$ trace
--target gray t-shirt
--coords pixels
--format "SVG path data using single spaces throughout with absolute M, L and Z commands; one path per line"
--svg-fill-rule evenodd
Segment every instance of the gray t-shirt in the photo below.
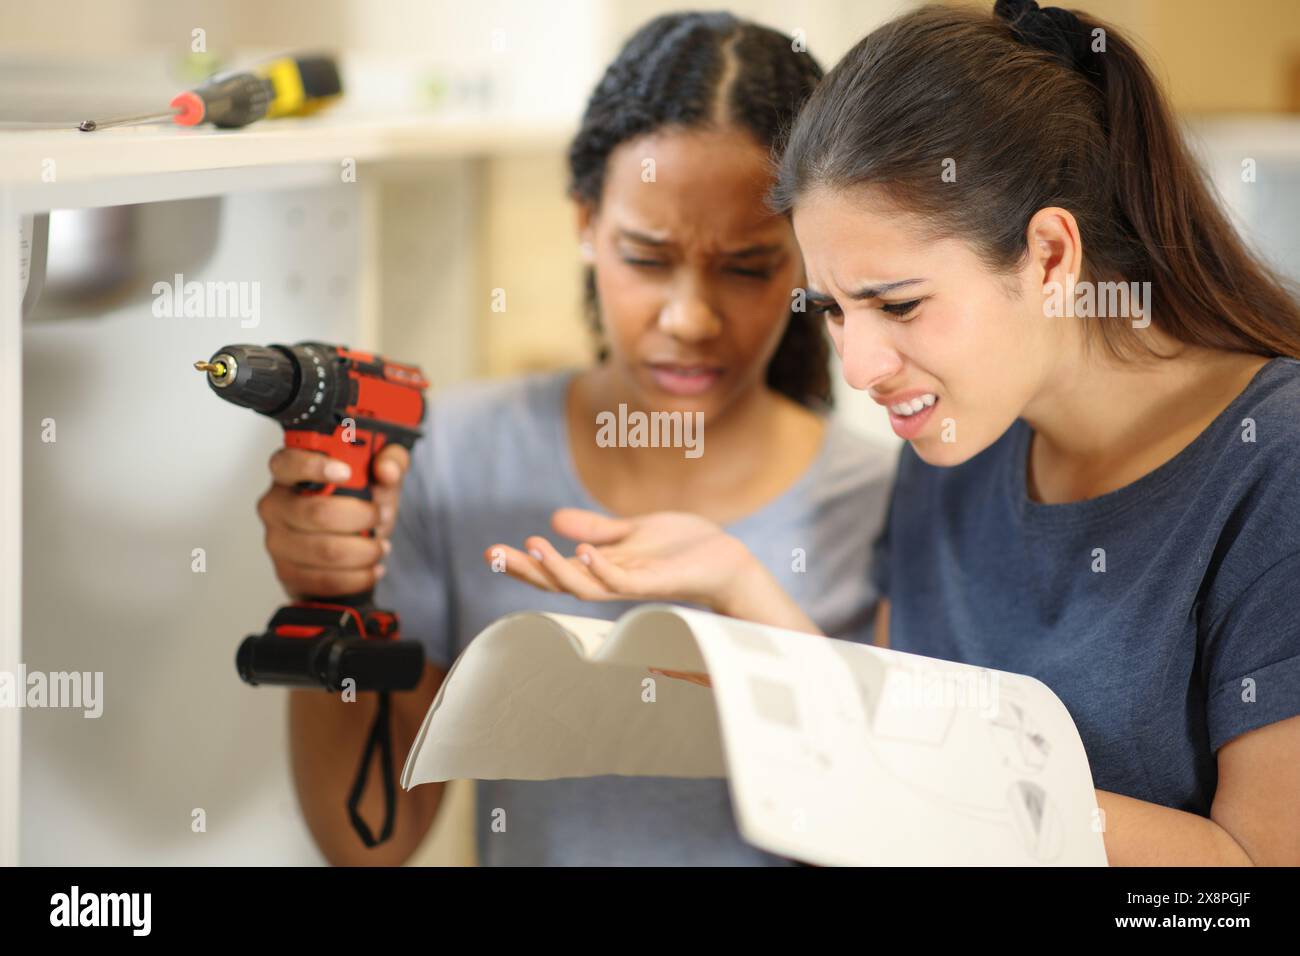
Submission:
M 497 618 L 520 610 L 538 610 L 614 619 L 631 604 L 587 603 L 567 595 L 545 593 L 490 569 L 481 557 L 488 546 L 501 541 L 520 548 L 526 535 L 543 534 L 569 554 L 573 544 L 552 535 L 550 513 L 565 505 L 603 511 L 580 482 L 569 451 L 564 399 L 572 371 L 460 386 L 441 392 L 430 405 L 423 438 L 416 446 L 404 489 L 387 572 L 375 592 L 378 605 L 400 613 L 404 637 L 423 642 L 429 660 L 445 670 L 472 639 Z M 544 781 L 480 781 L 477 792 L 478 857 L 483 865 L 616 865 L 620 864 L 777 865 L 788 862 L 744 843 L 739 837 L 725 780 L 608 776 Z M 820 454 L 797 482 L 769 504 L 726 528 L 749 546 L 827 635 L 869 642 L 876 594 L 871 582 L 871 545 L 883 523 L 894 456 L 830 419 Z M 505 810 L 506 832 L 492 832 L 492 813 Z

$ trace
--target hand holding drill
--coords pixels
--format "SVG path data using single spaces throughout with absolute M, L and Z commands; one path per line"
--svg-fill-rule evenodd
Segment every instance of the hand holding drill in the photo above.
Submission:
M 372 501 L 340 496 L 300 496 L 295 489 L 300 482 L 325 483 L 346 481 L 350 476 L 349 465 L 322 453 L 287 447 L 277 450 L 268 461 L 273 483 L 257 503 L 257 512 L 265 527 L 265 543 L 279 580 L 292 600 L 304 600 L 308 595 L 337 596 L 371 590 L 384 572 L 383 561 L 391 549 L 390 538 L 394 527 L 402 482 L 411 462 L 408 450 L 398 445 L 389 445 L 376 457 L 372 470 Z M 359 534 L 373 528 L 373 538 Z

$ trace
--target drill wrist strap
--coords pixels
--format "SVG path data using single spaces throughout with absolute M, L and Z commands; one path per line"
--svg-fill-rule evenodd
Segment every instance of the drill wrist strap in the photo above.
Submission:
M 388 840 L 393 831 L 396 806 L 396 797 L 393 768 L 390 711 L 390 692 L 384 691 L 379 694 L 378 707 L 347 806 L 352 825 L 367 848 L 372 848 Z M 385 815 L 382 830 L 377 840 L 360 814 L 358 808 L 368 778 L 372 754 L 378 749 L 381 763 L 380 770 L 385 796 Z

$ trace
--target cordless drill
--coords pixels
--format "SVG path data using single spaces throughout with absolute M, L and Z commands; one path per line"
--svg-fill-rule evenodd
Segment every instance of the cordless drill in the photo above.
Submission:
M 221 348 L 206 362 L 195 362 L 195 368 L 206 372 L 211 390 L 225 400 L 271 417 L 284 427 L 286 446 L 324 453 L 351 466 L 351 476 L 344 483 L 299 483 L 297 492 L 304 495 L 339 495 L 371 500 L 372 462 L 389 443 L 412 449 L 425 413 L 424 390 L 429 386 L 420 370 L 373 354 L 316 342 L 303 342 L 296 345 L 231 345 Z M 351 679 L 353 691 L 380 691 L 379 709 L 348 805 L 353 824 L 367 846 L 379 845 L 392 834 L 394 800 L 388 692 L 414 689 L 421 677 L 425 658 L 419 642 L 401 640 L 398 614 L 374 607 L 372 590 L 341 597 L 312 597 L 281 607 L 272 617 L 264 634 L 247 636 L 236 653 L 237 671 L 246 683 L 344 690 Z M 388 818 L 381 836 L 375 840 L 357 812 L 373 750 L 381 748 Z

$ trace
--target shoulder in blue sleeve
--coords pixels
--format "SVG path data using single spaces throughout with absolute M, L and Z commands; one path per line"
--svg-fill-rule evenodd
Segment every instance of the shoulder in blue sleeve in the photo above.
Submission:
M 1233 469 L 1217 479 L 1218 493 L 1228 513 L 1213 557 L 1214 579 L 1206 597 L 1203 647 L 1207 721 L 1212 751 L 1245 732 L 1300 714 L 1300 362 L 1278 358 L 1260 375 L 1254 391 L 1259 396 L 1232 425 L 1228 440 L 1235 448 L 1222 456 Z
M 1237 736 L 1272 723 L 1300 715 L 1300 549 L 1270 567 L 1249 586 L 1219 620 L 1211 624 L 1206 634 L 1207 718 L 1212 752 Z

